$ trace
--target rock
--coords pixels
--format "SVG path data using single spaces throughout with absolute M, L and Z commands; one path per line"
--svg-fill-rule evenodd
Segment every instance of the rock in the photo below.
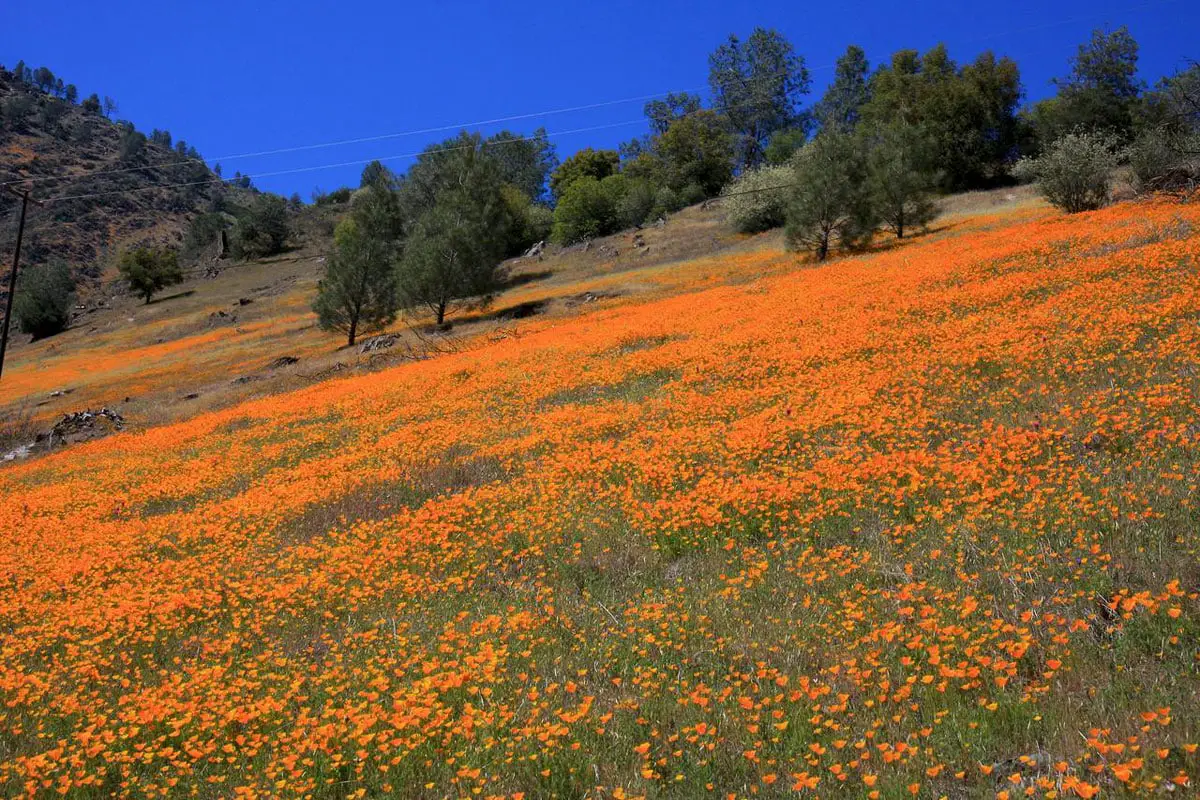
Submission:
M 301 359 L 291 356 L 281 356 L 268 364 L 268 369 L 276 369 L 295 364 Z
M 124 428 L 125 420 L 120 414 L 105 407 L 98 410 L 86 410 L 67 414 L 49 431 L 38 435 L 34 443 L 45 445 L 47 449 L 103 437 Z
M 666 222 L 666 217 L 660 217 L 654 224 L 656 228 L 661 228 L 665 226 Z
M 253 303 L 255 301 L 251 298 L 243 298 L 245 297 L 237 299 L 236 305 L 242 306 L 246 306 Z
M 367 340 L 360 345 L 359 352 L 364 353 L 374 352 L 393 347 L 400 338 L 398 334 L 384 334 Z
M 545 248 L 545 240 L 536 243 L 527 250 L 523 256 L 523 258 L 531 258 L 540 256 L 543 252 Z

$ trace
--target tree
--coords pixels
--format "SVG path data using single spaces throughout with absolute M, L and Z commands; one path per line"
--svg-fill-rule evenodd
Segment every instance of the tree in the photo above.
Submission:
M 620 155 L 614 150 L 596 150 L 589 147 L 579 151 L 562 162 L 553 172 L 550 178 L 551 192 L 556 199 L 560 199 L 573 182 L 584 177 L 590 177 L 599 181 L 617 172 L 620 164 Z
M 927 225 L 936 215 L 937 208 L 930 194 L 935 177 L 927 171 L 928 157 L 928 137 L 919 129 L 899 120 L 887 125 L 878 127 L 866 133 L 868 145 L 867 174 L 873 206 L 881 221 L 900 238 L 914 227 Z
M 1071 214 L 1101 208 L 1108 200 L 1111 175 L 1118 162 L 1116 142 L 1110 134 L 1081 131 L 1066 134 L 1047 148 L 1040 157 L 1022 159 L 1015 170 L 1018 177 L 1035 180 L 1043 196 L 1054 206 Z
M 84 100 L 82 101 L 81 106 L 82 110 L 90 114 L 100 115 L 102 108 L 101 102 L 97 94 L 93 93 Z
M 328 257 L 313 306 L 321 329 L 346 333 L 348 345 L 353 346 L 359 334 L 380 331 L 395 320 L 400 303 L 397 291 L 396 258 L 399 240 L 382 235 L 381 221 L 391 216 L 395 199 L 386 197 L 389 191 L 375 184 L 364 189 L 354 198 L 350 214 L 337 225 L 334 236 L 334 252 Z
M 33 71 L 33 83 L 43 92 L 48 93 L 53 90 L 55 83 L 55 77 L 53 73 L 49 68 L 42 66 Z
M 715 110 L 726 118 L 739 138 L 740 163 L 743 168 L 754 167 L 762 161 L 767 143 L 775 131 L 794 126 L 801 119 L 798 107 L 799 99 L 810 90 L 810 77 L 803 58 L 796 55 L 791 44 L 778 31 L 756 28 L 744 43 L 733 35 L 709 56 L 709 82 Z
M 545 128 L 538 128 L 530 137 L 507 131 L 502 131 L 488 138 L 484 144 L 484 152 L 498 164 L 502 180 L 518 189 L 534 202 L 548 200 L 547 189 L 549 178 L 559 163 L 554 145 L 550 142 Z
M 703 110 L 674 121 L 655 141 L 655 152 L 663 161 L 665 183 L 677 192 L 690 185 L 699 185 L 706 197 L 715 196 L 733 176 L 734 145 L 733 137 L 725 130 L 720 117 L 712 110 Z
M 363 168 L 360 178 L 360 188 L 376 187 L 390 191 L 395 190 L 399 184 L 397 176 L 379 160 L 373 160 Z
M 485 303 L 501 282 L 500 263 L 514 235 L 513 230 L 525 222 L 515 217 L 512 204 L 505 199 L 503 175 L 499 165 L 487 154 L 480 136 L 461 134 L 459 147 L 443 150 L 414 165 L 406 179 L 404 191 L 414 193 L 405 203 L 406 209 L 419 208 L 419 213 L 408 226 L 407 237 L 397 276 L 400 301 L 404 309 L 427 308 L 434 313 L 437 324 L 442 324 L 453 303 L 475 297 Z M 423 194 L 430 200 L 423 206 L 414 206 L 412 201 Z
M 825 132 L 820 134 L 797 155 L 794 177 L 795 184 L 787 211 L 786 233 L 789 246 L 813 251 L 819 260 L 824 260 L 834 244 L 847 248 L 854 248 L 869 239 L 875 228 L 875 220 L 865 179 L 865 164 L 859 140 L 849 134 L 833 132 Z
M 984 52 L 972 64 L 959 68 L 941 44 L 921 55 L 909 49 L 895 53 L 890 63 L 877 70 L 870 80 L 870 100 L 859 110 L 862 121 L 881 126 L 898 121 L 926 130 L 929 140 L 929 158 L 939 168 L 941 188 L 951 191 L 985 187 L 1004 177 L 1016 153 L 1020 132 L 1016 110 L 1022 93 L 1019 71 L 1012 59 L 997 59 L 991 52 Z
M 765 152 L 765 161 L 767 165 L 776 166 L 786 164 L 792 159 L 796 152 L 800 150 L 808 140 L 808 133 L 802 126 L 778 131 L 772 135 Z
M 238 219 L 233 231 L 232 246 L 235 257 L 246 259 L 260 258 L 276 254 L 282 251 L 290 235 L 290 227 L 286 200 L 276 195 L 264 194 L 258 196 Z
M 146 136 L 135 129 L 132 123 L 121 123 L 120 127 L 122 131 L 119 142 L 121 162 L 132 162 L 138 160 L 143 154 L 147 140 Z
M 37 339 L 44 338 L 65 330 L 69 322 L 71 308 L 74 302 L 75 284 L 67 264 L 61 260 L 35 265 L 24 271 L 14 302 L 13 313 L 19 329 Z
M 559 200 L 554 212 L 554 223 L 551 236 L 557 243 L 568 244 L 609 234 L 617 230 L 621 217 L 620 213 L 627 179 L 623 176 L 610 176 L 601 181 L 588 174 L 572 182 Z
M 1143 86 L 1136 76 L 1139 46 L 1126 27 L 1112 31 L 1094 30 L 1089 41 L 1079 46 L 1077 54 L 1071 59 L 1071 73 L 1064 79 L 1054 81 L 1058 89 L 1058 96 L 1035 106 L 1033 119 L 1040 141 L 1049 143 L 1059 139 L 1063 134 L 1078 130 L 1107 133 L 1124 142 L 1132 136 L 1139 99 Z
M 123 252 L 118 263 L 118 272 L 127 283 L 132 291 L 145 299 L 145 303 L 149 304 L 154 294 L 169 286 L 182 282 L 183 276 L 179 266 L 176 251 L 166 248 L 140 247 Z
M 824 129 L 839 130 L 843 132 L 851 131 L 857 125 L 861 109 L 870 100 L 869 75 L 869 65 L 864 49 L 851 44 L 836 63 L 834 80 L 814 109 L 815 121 Z
M 677 121 L 700 111 L 702 107 L 702 102 L 700 96 L 687 92 L 668 93 L 665 98 L 653 100 L 646 103 L 643 111 L 648 119 L 652 135 L 662 135 Z
M 108 95 L 103 98 L 102 108 L 105 116 L 111 118 L 118 110 L 118 105 L 116 101 Z
M 78 99 L 78 88 L 73 84 L 68 84 L 65 88 L 64 96 L 68 103 L 75 104 Z

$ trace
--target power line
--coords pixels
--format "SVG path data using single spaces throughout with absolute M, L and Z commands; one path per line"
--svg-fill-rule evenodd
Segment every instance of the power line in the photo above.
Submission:
M 424 150 L 375 158 L 357 160 L 243 175 L 242 178 L 254 179 L 309 172 L 351 166 L 360 166 L 376 161 L 384 162 L 416 157 L 426 154 L 448 152 L 474 148 L 476 144 L 468 144 L 436 148 L 428 148 Z M 229 183 L 239 178 L 215 178 L 206 180 L 167 184 L 157 184 L 137 188 L 50 198 L 44 202 L 50 203 L 93 198 L 165 189 L 224 183 Z M 546 137 L 555 137 L 644 123 L 643 117 L 638 119 L 555 132 Z M 519 137 L 484 145 L 488 148 L 529 141 L 539 138 L 535 135 Z
M 500 117 L 489 119 L 382 134 L 206 158 L 186 158 L 155 164 L 100 171 L 64 178 L 74 181 L 97 177 L 156 169 L 176 168 L 192 164 L 208 165 L 224 161 L 293 153 L 435 133 L 589 110 L 651 100 L 672 94 L 668 91 Z M 987 40 L 1094 19 L 1089 16 L 1077 16 L 1071 18 L 984 35 L 963 40 L 967 43 Z M 248 177 L 267 177 L 369 163 L 370 160 L 390 160 L 412 156 L 418 154 L 403 154 L 382 159 L 371 159 L 305 168 L 258 173 Z M 1175 3 L 1179 0 L 1150 0 L 1114 13 L 1126 13 Z M 0 187 L 33 181 L 57 180 L 57 178 L 22 178 L 0 182 Z M 134 189 L 56 199 L 62 200 L 148 190 L 154 187 Z M 807 68 L 810 73 L 836 68 L 836 63 Z M 174 185 L 185 186 L 222 182 L 216 179 Z M 680 92 L 702 92 L 709 87 L 692 87 L 676 90 Z M 624 126 L 633 123 L 623 122 L 595 128 Z M 789 73 L 788 69 L 766 77 L 776 77 Z

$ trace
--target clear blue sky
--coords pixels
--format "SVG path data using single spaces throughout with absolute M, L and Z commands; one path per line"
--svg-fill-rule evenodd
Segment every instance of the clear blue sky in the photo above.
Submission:
M 1066 72 L 1068 58 L 1094 27 L 1128 25 L 1141 46 L 1141 74 L 1149 83 L 1199 57 L 1200 4 L 1192 0 L 1073 0 L 1051 3 L 1022 0 L 986 3 L 916 0 L 906 3 L 878 0 L 812 3 L 778 0 L 751 3 L 682 1 L 561 3 L 415 3 L 215 0 L 199 3 L 68 0 L 50 5 L 6 0 L 0 26 L 0 63 L 45 65 L 86 93 L 110 94 L 139 129 L 165 128 L 197 147 L 206 158 L 220 160 L 228 177 L 237 169 L 252 174 L 411 153 L 453 131 L 253 158 L 229 159 L 228 155 L 463 123 L 682 89 L 702 90 L 707 80 L 707 54 L 731 32 L 746 36 L 757 24 L 782 30 L 812 69 L 814 101 L 832 75 L 832 64 L 848 43 L 864 46 L 873 66 L 901 47 L 924 49 L 943 41 L 960 63 L 988 48 L 1019 61 L 1028 101 L 1050 94 L 1049 79 Z M 639 101 L 483 127 L 486 132 L 505 127 L 525 132 L 545 124 L 563 157 L 584 146 L 609 147 L 644 132 Z M 308 198 L 314 186 L 358 185 L 358 165 L 255 180 L 261 188 Z M 556 136 L 554 132 L 611 124 L 604 130 Z M 410 161 L 395 158 L 388 165 L 402 171 Z

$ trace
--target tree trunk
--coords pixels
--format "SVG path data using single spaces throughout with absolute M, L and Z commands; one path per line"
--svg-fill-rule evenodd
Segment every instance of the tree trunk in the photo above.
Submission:
M 818 249 L 818 260 L 823 262 L 827 258 L 829 247 L 829 240 L 828 235 L 822 235 Z
M 436 312 L 436 325 L 441 326 L 444 322 L 446 307 L 446 301 L 443 300 L 439 302 Z
M 348 333 L 348 346 L 352 347 L 355 343 L 356 338 L 357 324 L 358 320 L 356 318 L 351 321 Z

